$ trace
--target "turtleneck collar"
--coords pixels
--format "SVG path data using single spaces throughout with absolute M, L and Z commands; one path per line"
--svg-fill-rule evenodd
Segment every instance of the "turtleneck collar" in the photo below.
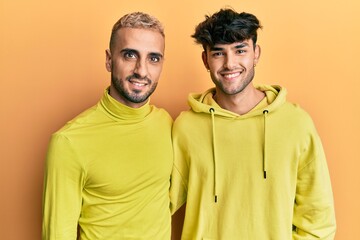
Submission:
M 116 119 L 121 120 L 138 120 L 143 119 L 151 112 L 152 108 L 150 104 L 149 103 L 149 99 L 142 107 L 138 108 L 132 108 L 125 105 L 119 102 L 112 97 L 111 97 L 109 93 L 109 89 L 107 88 L 104 92 L 104 94 L 100 102 L 101 106 L 105 109 L 106 112 Z

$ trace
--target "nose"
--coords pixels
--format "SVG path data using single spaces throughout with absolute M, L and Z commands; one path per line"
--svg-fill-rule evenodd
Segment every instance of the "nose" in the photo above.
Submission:
M 136 63 L 134 71 L 135 74 L 139 76 L 139 78 L 143 78 L 147 77 L 148 73 L 147 64 L 145 60 L 139 59 Z
M 224 66 L 222 66 L 226 69 L 231 70 L 235 68 L 236 68 L 237 64 L 236 58 L 233 54 L 229 53 L 228 53 L 225 58 L 224 61 Z

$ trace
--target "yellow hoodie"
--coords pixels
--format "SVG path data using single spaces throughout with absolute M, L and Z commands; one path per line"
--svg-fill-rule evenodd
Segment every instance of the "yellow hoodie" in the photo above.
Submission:
M 211 89 L 202 94 L 191 94 L 189 98 L 190 110 L 180 114 L 173 125 L 173 140 L 175 159 L 171 183 L 171 208 L 173 213 L 186 202 L 186 211 L 182 239 L 186 240 L 215 239 L 230 240 L 234 239 L 249 240 L 330 239 L 334 238 L 336 226 L 331 184 L 326 161 L 320 139 L 309 115 L 297 105 L 286 102 L 286 89 L 276 86 L 258 86 L 257 88 L 265 92 L 266 97 L 260 104 L 247 114 L 239 115 L 221 108 L 212 98 L 215 90 Z
M 113 99 L 106 90 L 104 96 L 98 104 L 78 116 L 53 135 L 50 144 L 47 159 L 45 172 L 43 212 L 43 240 L 75 240 L 79 223 L 81 240 L 117 240 L 121 239 L 170 240 L 171 213 L 169 207 L 169 198 L 170 176 L 173 163 L 173 154 L 171 142 L 171 133 L 172 119 L 166 111 L 156 108 L 148 103 L 140 108 L 130 108 Z

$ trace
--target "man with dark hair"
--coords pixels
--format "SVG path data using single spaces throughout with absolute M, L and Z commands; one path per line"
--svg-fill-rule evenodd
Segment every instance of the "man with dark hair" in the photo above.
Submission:
M 334 239 L 336 226 L 331 184 L 326 161 L 320 138 L 309 115 L 297 105 L 286 102 L 286 91 L 283 87 L 263 85 L 255 86 L 252 81 L 255 74 L 255 67 L 259 60 L 261 51 L 257 41 L 257 31 L 261 26 L 259 21 L 254 15 L 247 13 L 238 13 L 230 9 L 222 9 L 198 25 L 192 37 L 203 46 L 202 60 L 215 86 L 201 94 L 190 94 L 188 100 L 191 109 L 180 114 L 173 125 L 173 142 L 175 158 L 170 190 L 171 208 L 173 213 L 186 203 L 185 216 L 181 239 L 243 239 L 247 240 L 324 239 Z
M 170 176 L 173 163 L 171 136 L 172 119 L 165 110 L 157 108 L 149 103 L 149 98 L 156 87 L 162 70 L 165 44 L 163 27 L 157 19 L 145 13 L 136 12 L 123 16 L 113 27 L 109 47 L 106 51 L 106 68 L 111 74 L 111 85 L 105 91 L 99 103 L 69 122 L 52 136 L 47 156 L 44 186 L 42 240 L 76 240 L 79 233 L 81 240 L 101 240 L 138 239 L 169 240 L 171 232 L 171 215 L 169 207 L 169 194 Z

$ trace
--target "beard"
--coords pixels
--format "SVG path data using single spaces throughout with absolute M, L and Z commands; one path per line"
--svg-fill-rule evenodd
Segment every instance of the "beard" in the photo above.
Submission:
M 132 102 L 133 103 L 141 103 L 147 100 L 155 90 L 157 86 L 157 81 L 156 83 L 152 83 L 151 79 L 144 77 L 146 78 L 140 78 L 134 74 L 130 76 L 126 77 L 126 81 L 130 81 L 133 78 L 140 79 L 147 82 L 148 86 L 150 86 L 150 87 L 147 91 L 142 93 L 142 91 L 134 90 L 127 90 L 124 86 L 124 81 L 122 81 L 115 77 L 111 73 L 111 81 L 114 87 L 118 93 L 120 95 L 128 101 Z

